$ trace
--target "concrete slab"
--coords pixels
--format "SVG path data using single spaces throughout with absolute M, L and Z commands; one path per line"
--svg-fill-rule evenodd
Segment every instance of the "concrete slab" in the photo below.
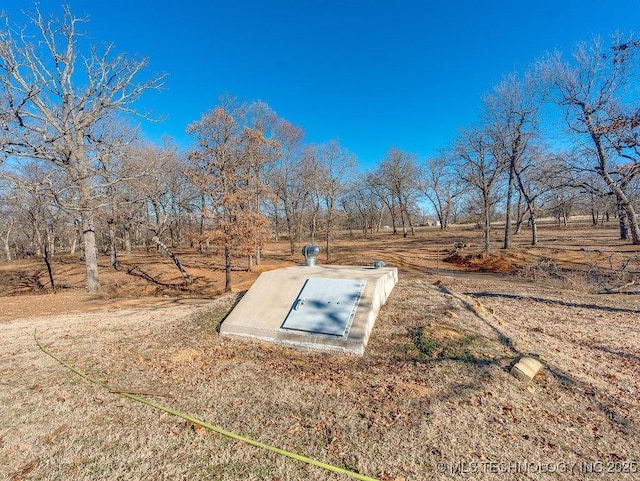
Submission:
M 363 354 L 378 313 L 397 281 L 398 277 L 397 269 L 392 267 L 379 268 L 355 266 L 339 266 L 321 265 L 312 267 L 304 266 L 295 266 L 262 273 L 253 285 L 223 322 L 220 329 L 221 336 L 240 336 L 315 349 L 327 349 L 359 354 Z M 348 330 L 342 336 L 288 329 L 282 327 L 284 321 L 297 303 L 300 294 L 306 282 L 309 278 L 349 279 L 366 281 Z

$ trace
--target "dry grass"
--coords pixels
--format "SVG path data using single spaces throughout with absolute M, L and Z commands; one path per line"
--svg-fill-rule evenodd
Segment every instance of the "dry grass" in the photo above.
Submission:
M 346 478 L 230 440 L 81 380 L 38 350 L 33 338 L 34 327 L 45 346 L 75 366 L 115 388 L 152 391 L 163 395 L 151 399 L 243 435 L 383 480 L 469 479 L 637 479 L 640 438 L 640 309 L 637 295 L 603 294 L 576 269 L 609 269 L 607 256 L 631 258 L 639 252 L 614 241 L 590 245 L 593 235 L 548 229 L 546 247 L 532 249 L 522 245 L 492 258 L 522 257 L 520 267 L 549 257 L 564 270 L 532 278 L 485 275 L 458 278 L 424 273 L 424 269 L 442 270 L 442 258 L 452 254 L 452 243 L 461 238 L 473 242 L 476 231 L 424 232 L 414 239 L 379 237 L 355 242 L 339 239 L 335 262 L 366 262 L 379 258 L 401 267 L 399 282 L 379 315 L 364 357 L 296 350 L 264 343 L 218 338 L 215 329 L 234 302 L 235 295 L 193 299 L 200 293 L 160 290 L 161 296 L 140 300 L 114 292 L 100 297 L 71 297 L 76 291 L 68 288 L 55 316 L 41 306 L 62 294 L 4 297 L 17 309 L 21 298 L 24 314 L 0 317 L 0 474 L 9 479 L 166 479 L 285 480 Z M 527 386 L 507 373 L 513 363 L 523 354 L 539 357 L 546 368 Z M 566 473 L 501 473 L 510 462 L 534 471 L 540 463 L 563 470 L 563 463 L 579 463 Z M 584 467 L 615 472 L 584 474 Z M 173 272 L 154 273 L 171 283 Z M 584 280 L 570 284 L 565 280 L 573 276 Z M 477 256 L 472 248 L 458 254 Z M 280 264 L 292 261 L 280 253 Z M 467 473 L 450 473 L 457 466 Z M 5 280 L 10 269 L 1 266 Z M 249 275 L 237 281 L 250 284 Z M 616 473 L 626 468 L 637 473 Z

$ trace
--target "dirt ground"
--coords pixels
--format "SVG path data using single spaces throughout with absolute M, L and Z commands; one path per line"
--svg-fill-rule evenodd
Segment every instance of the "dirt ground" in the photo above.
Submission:
M 521 236 L 511 251 L 500 251 L 497 241 L 492 256 L 478 253 L 479 232 L 471 228 L 423 229 L 405 239 L 385 233 L 368 238 L 341 236 L 335 242 L 333 263 L 365 265 L 378 258 L 399 269 L 399 282 L 378 316 L 364 357 L 299 350 L 264 343 L 219 338 L 216 329 L 236 300 L 261 271 L 300 262 L 287 254 L 285 241 L 268 245 L 261 267 L 248 274 L 239 262 L 234 271 L 234 294 L 222 295 L 223 278 L 216 257 L 179 253 L 195 282 L 186 288 L 169 260 L 148 252 L 123 257 L 120 271 L 110 271 L 101 257 L 102 294 L 90 296 L 82 290 L 82 262 L 66 257 L 54 263 L 57 292 L 48 289 L 46 271 L 34 260 L 0 264 L 0 479 L 45 479 L 166 479 L 281 480 L 350 479 L 234 440 L 111 391 L 136 392 L 153 401 L 243 436 L 380 480 L 469 479 L 638 479 L 640 466 L 640 299 L 640 249 L 616 240 L 615 227 L 547 226 L 542 228 L 540 246 L 531 248 Z M 545 366 L 530 383 L 522 383 L 508 373 L 522 355 L 536 356 Z M 36 337 L 45 349 L 107 386 L 96 385 L 81 378 L 38 349 Z M 469 245 L 456 251 L 454 242 Z

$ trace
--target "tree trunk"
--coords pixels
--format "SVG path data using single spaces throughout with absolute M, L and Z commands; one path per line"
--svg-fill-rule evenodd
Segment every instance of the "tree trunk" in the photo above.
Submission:
M 287 201 L 286 195 L 283 201 L 284 205 L 285 216 L 287 231 L 289 239 L 290 251 L 290 255 L 294 255 L 295 253 L 296 232 L 295 219 L 290 206 Z
M 538 244 L 537 227 L 537 220 L 534 212 L 534 208 L 530 209 L 530 215 L 531 233 L 532 237 L 531 244 L 532 246 L 536 246 Z
M 10 219 L 9 222 L 6 234 L 3 238 L 3 242 L 4 248 L 5 258 L 7 262 L 11 262 L 12 258 L 10 246 L 10 236 L 13 224 L 13 219 Z
M 198 253 L 202 254 L 204 253 L 204 249 L 203 245 L 204 241 L 205 221 L 205 213 L 206 203 L 205 196 L 201 194 L 201 209 L 199 223 L 198 249 Z
M 411 219 L 407 206 L 408 205 L 404 202 L 401 204 L 407 219 L 407 222 L 412 236 L 415 236 L 415 229 L 411 220 Z M 406 232 L 405 235 L 406 237 Z
M 94 223 L 93 212 L 85 210 L 82 213 L 83 238 L 86 275 L 86 289 L 91 292 L 95 292 L 99 291 L 101 287 L 99 279 L 98 266 L 98 256 Z
M 4 239 L 4 246 L 5 258 L 7 262 L 11 262 L 12 261 L 12 257 L 11 252 L 9 241 L 9 236 L 7 235 Z
M 315 243 L 315 238 L 317 230 L 317 218 L 319 210 L 319 206 L 317 203 L 313 211 L 311 221 L 311 243 Z
M 46 243 L 45 250 L 49 249 L 48 250 L 50 259 L 54 256 L 55 252 L 55 234 L 53 225 L 48 225 L 47 227 L 46 238 Z
M 231 256 L 230 249 L 227 247 L 224 248 L 225 268 L 225 293 L 232 292 L 231 273 Z
M 490 206 L 489 199 L 487 195 L 485 195 L 483 200 L 484 206 L 483 205 L 484 215 L 484 233 L 483 237 L 484 247 L 484 252 L 488 253 L 490 250 Z
M 619 222 L 620 240 L 629 240 L 629 231 L 627 223 L 627 213 L 619 201 L 618 204 L 619 218 Z
M 45 242 L 44 253 L 44 261 L 46 265 L 50 282 L 51 287 L 55 292 L 55 285 L 53 273 L 52 268 L 50 261 L 51 253 L 50 255 L 49 246 L 49 242 L 47 242 L 46 244 Z
M 331 226 L 332 220 L 331 216 L 331 212 L 330 210 L 327 212 L 326 229 L 325 245 L 326 251 L 326 263 L 330 263 L 331 249 L 330 242 L 331 230 Z
M 37 224 L 38 220 L 34 218 L 32 221 L 33 239 L 35 243 L 35 255 L 39 258 L 42 254 L 43 244 L 42 237 Z
M 113 268 L 117 270 L 119 262 L 118 260 L 117 251 L 116 229 L 115 222 L 111 220 L 107 222 L 108 226 L 110 246 L 110 264 Z
M 277 201 L 275 201 L 274 204 L 274 238 L 275 242 L 279 242 L 279 229 L 280 231 L 279 224 L 279 216 L 278 212 Z
M 391 204 L 386 203 L 388 209 L 391 217 L 392 225 L 392 234 L 397 234 L 397 227 L 396 216 L 395 207 L 392 202 Z
M 448 228 L 449 224 L 450 213 L 451 207 L 451 201 L 450 197 L 447 201 L 446 206 L 445 206 L 441 209 L 441 213 L 438 216 L 440 223 L 440 228 L 441 230 L 445 230 Z
M 627 214 L 627 218 L 629 219 L 629 227 L 631 232 L 632 242 L 633 245 L 640 245 L 640 227 L 638 223 L 637 215 L 634 210 L 632 205 L 630 203 L 625 206 L 625 210 Z
M 403 237 L 405 237 L 407 236 L 407 232 L 405 222 L 405 208 L 404 210 L 403 205 L 400 201 L 400 216 L 401 220 Z
M 504 236 L 503 249 L 509 249 L 512 244 L 512 231 L 511 227 L 512 209 L 512 202 L 514 186 L 514 163 L 513 159 L 510 163 L 508 184 L 506 200 L 505 227 L 504 232 Z
M 82 260 L 84 257 L 84 243 L 82 231 L 82 218 L 74 220 L 74 224 L 76 233 L 74 241 L 74 244 L 79 253 L 79 256 Z M 75 248 L 74 251 L 75 254 Z
M 82 233 L 86 272 L 86 289 L 90 292 L 98 292 L 101 288 L 98 269 L 98 253 L 95 229 L 95 209 L 93 204 L 94 200 L 91 196 L 91 189 L 86 161 L 84 153 L 80 147 L 79 151 L 73 152 L 72 159 L 74 159 L 71 163 L 77 165 L 78 173 L 78 177 L 76 182 L 79 188 L 79 201 L 81 217 Z
M 523 207 L 522 196 L 521 190 L 519 187 L 519 192 L 517 205 L 516 218 L 516 226 L 514 230 L 514 235 L 518 235 L 521 231 L 522 225 L 524 220 L 524 216 L 525 216 L 528 210 L 528 203 Z
M 165 244 L 161 242 L 157 235 L 152 236 L 152 241 L 157 245 L 160 250 L 168 255 L 172 260 L 181 273 L 183 277 L 186 284 L 190 284 L 192 281 L 190 277 L 173 251 L 168 248 Z
M 128 255 L 132 254 L 131 253 L 131 230 L 129 226 L 127 224 L 124 229 L 124 245 L 125 253 Z
M 599 209 L 598 211 L 595 195 L 592 191 L 590 194 L 590 199 L 591 209 L 590 207 L 592 223 L 593 226 L 597 226 L 599 221 Z
M 615 194 L 618 202 L 622 207 L 620 212 L 624 211 L 626 214 L 628 227 L 631 234 L 633 245 L 640 245 L 640 228 L 636 214 L 632 204 L 621 186 L 613 180 L 608 170 L 608 158 L 601 140 L 602 134 L 597 131 L 593 124 L 591 114 L 587 112 L 587 106 L 582 104 L 582 108 L 587 128 L 595 145 L 599 163 L 599 167 L 598 172 L 612 192 Z

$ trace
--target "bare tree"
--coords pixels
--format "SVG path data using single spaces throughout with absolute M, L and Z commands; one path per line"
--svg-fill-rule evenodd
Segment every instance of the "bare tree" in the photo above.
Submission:
M 101 128 L 103 122 L 118 112 L 136 113 L 131 108 L 145 90 L 160 88 L 163 77 L 156 77 L 149 80 L 137 81 L 147 62 L 130 60 L 124 56 L 114 54 L 114 47 L 110 44 L 101 53 L 95 46 L 83 55 L 78 27 L 84 20 L 73 15 L 68 6 L 63 6 L 63 20 L 43 16 L 36 3 L 35 13 L 29 18 L 34 31 L 27 28 L 13 29 L 6 18 L 6 26 L 0 33 L 0 74 L 3 120 L 5 129 L 4 150 L 8 156 L 36 159 L 43 162 L 53 163 L 66 172 L 68 181 L 77 191 L 79 212 L 81 217 L 85 255 L 87 290 L 98 291 L 100 286 L 98 271 L 95 223 L 97 205 L 93 194 L 96 164 L 103 143 L 108 141 L 108 133 Z
M 640 164 L 637 155 L 637 136 L 640 125 L 637 112 L 637 104 L 629 103 L 629 88 L 634 85 L 631 80 L 637 78 L 640 41 L 633 39 L 623 40 L 617 35 L 608 49 L 598 37 L 589 43 L 579 43 L 572 53 L 572 62 L 565 61 L 559 52 L 549 56 L 541 65 L 545 74 L 555 88 L 555 100 L 564 110 L 567 125 L 574 135 L 587 141 L 594 164 L 589 168 L 601 177 L 616 198 L 622 215 L 626 216 L 633 244 L 640 245 L 640 227 L 635 209 L 626 189 L 640 170 Z
M 102 207 L 96 210 L 96 222 L 105 221 L 108 241 L 103 243 L 107 245 L 110 258 L 110 264 L 114 269 L 118 269 L 118 230 L 121 224 L 120 213 L 122 209 L 130 200 L 122 193 L 124 184 L 142 175 L 144 171 L 137 166 L 132 168 L 133 159 L 138 148 L 136 140 L 136 132 L 125 124 L 109 122 L 104 122 L 103 128 L 109 130 L 109 142 L 102 142 L 102 148 L 96 151 L 95 171 L 96 175 L 94 186 L 95 196 L 94 194 L 95 205 Z M 58 202 L 68 210 L 74 211 L 73 205 L 69 202 Z
M 365 175 L 364 180 L 367 190 L 375 196 L 389 213 L 391 221 L 393 234 L 397 234 L 397 220 L 398 212 L 397 201 L 384 177 L 379 166 L 376 170 Z
M 63 229 L 65 221 L 64 214 L 56 203 L 54 192 L 64 190 L 63 183 L 59 170 L 51 168 L 49 165 L 33 163 L 21 164 L 22 171 L 15 170 L 3 174 L 4 179 L 13 185 L 10 195 L 12 206 L 10 226 L 14 226 L 21 221 L 24 229 L 30 231 L 31 249 L 32 255 L 42 258 L 47 268 L 51 288 L 55 289 L 53 270 L 51 263 L 56 250 L 55 242 L 58 231 Z M 8 247 L 8 239 L 5 239 L 5 251 Z
M 322 201 L 324 209 L 325 247 L 326 263 L 331 261 L 331 240 L 335 226 L 335 220 L 339 199 L 344 194 L 347 183 L 353 176 L 356 166 L 356 157 L 335 140 L 319 146 L 316 159 L 318 176 L 317 182 L 318 196 Z
M 353 180 L 347 188 L 342 201 L 344 209 L 350 212 L 359 219 L 360 226 L 366 238 L 368 233 L 373 233 L 374 229 L 379 230 L 384 207 L 379 198 L 371 188 L 367 181 L 365 174 L 361 174 L 357 179 Z
M 490 250 L 490 239 L 491 217 L 492 208 L 496 201 L 496 185 L 505 167 L 492 155 L 489 146 L 489 136 L 486 132 L 476 129 L 470 129 L 463 132 L 456 145 L 456 152 L 461 161 L 457 168 L 459 178 L 466 184 L 479 196 L 481 204 L 481 213 L 483 228 L 483 245 L 485 253 Z
M 322 205 L 321 191 L 322 167 L 319 158 L 319 146 L 315 144 L 311 144 L 304 147 L 300 161 L 300 173 L 303 180 L 303 185 L 307 190 L 308 194 L 307 211 L 307 216 L 310 242 L 315 243 L 319 228 L 319 224 Z
M 526 155 L 522 157 L 513 172 L 518 192 L 526 207 L 523 213 L 528 213 L 528 224 L 531 230 L 531 245 L 538 245 L 537 224 L 537 216 L 542 207 L 539 203 L 545 198 L 547 194 L 558 188 L 561 182 L 563 166 L 551 156 L 540 151 L 536 148 L 528 148 Z
M 180 209 L 175 205 L 181 201 L 186 182 L 182 172 L 185 166 L 175 146 L 167 143 L 161 147 L 145 143 L 138 143 L 127 150 L 127 161 L 116 175 L 119 180 L 110 191 L 112 199 L 119 202 L 112 203 L 107 220 L 110 232 L 111 251 L 115 251 L 115 233 L 116 227 L 122 228 L 124 237 L 128 237 L 129 224 L 136 214 L 131 207 L 145 211 L 144 222 L 148 233 L 145 238 L 145 245 L 154 245 L 161 253 L 169 256 L 180 272 L 186 284 L 192 282 L 190 277 L 172 248 L 177 244 L 176 234 L 171 231 L 176 229 Z
M 284 216 L 291 255 L 296 253 L 296 244 L 301 239 L 302 216 L 310 195 L 308 181 L 303 172 L 301 163 L 304 147 L 303 141 L 304 133 L 300 128 L 283 119 L 275 117 L 271 127 L 272 131 L 271 138 L 276 142 L 277 154 L 276 161 L 267 172 L 267 179 L 274 197 L 275 222 L 277 223 L 279 216 L 279 209 L 281 205 Z
M 454 169 L 454 162 L 452 158 L 453 154 L 446 152 L 439 156 L 426 159 L 423 165 L 420 178 L 420 189 L 424 194 L 433 207 L 440 225 L 440 229 L 447 229 L 454 211 L 456 201 L 464 193 L 464 185 L 457 181 Z
M 418 191 L 419 173 L 420 171 L 417 162 L 417 157 L 413 154 L 405 152 L 395 148 L 391 148 L 382 162 L 379 167 L 379 176 L 385 186 L 398 205 L 402 227 L 403 235 L 407 236 L 407 223 L 412 235 L 416 234 L 410 215 L 410 208 L 414 202 Z
M 515 73 L 506 76 L 501 83 L 494 87 L 493 92 L 484 98 L 485 112 L 485 124 L 491 139 L 491 145 L 492 153 L 505 168 L 507 176 L 507 187 L 505 203 L 505 227 L 503 248 L 507 249 L 511 247 L 512 225 L 512 210 L 513 198 L 518 174 L 523 168 L 522 163 L 528 151 L 535 147 L 534 143 L 538 133 L 538 113 L 545 97 L 544 84 L 531 73 L 527 73 L 521 79 Z M 528 155 L 530 161 L 540 157 Z

